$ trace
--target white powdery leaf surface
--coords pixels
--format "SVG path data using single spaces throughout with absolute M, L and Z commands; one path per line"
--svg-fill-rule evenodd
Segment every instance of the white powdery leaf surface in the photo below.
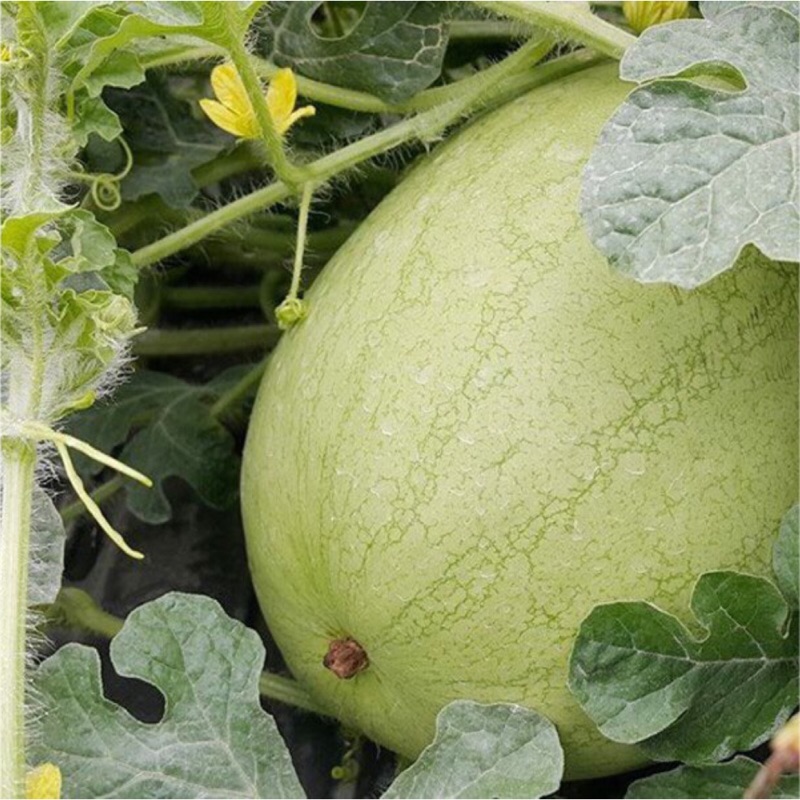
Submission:
M 65 531 L 61 517 L 51 500 L 44 490 L 38 487 L 34 491 L 32 505 L 30 556 L 27 603 L 29 607 L 49 604 L 54 602 L 61 586 L 64 560 Z
M 691 610 L 705 632 L 697 638 L 677 618 L 645 602 L 619 602 L 596 606 L 581 625 L 571 657 L 569 685 L 573 695 L 606 736 L 617 742 L 637 744 L 655 760 L 675 760 L 694 764 L 722 760 L 737 751 L 749 750 L 768 739 L 789 716 L 798 703 L 798 629 L 790 605 L 774 584 L 763 578 L 732 572 L 714 572 L 701 575 L 692 594 Z
M 790 3 L 783 7 L 740 4 L 708 20 L 679 21 L 649 29 L 625 55 L 620 67 L 621 78 L 647 84 L 634 91 L 605 126 L 584 174 L 581 209 L 590 237 L 616 268 L 642 282 L 667 282 L 686 288 L 697 287 L 733 265 L 744 246 L 752 244 L 775 260 L 800 260 L 800 197 L 798 190 L 800 107 L 800 26 Z M 709 88 L 693 81 L 703 75 L 745 80 L 742 90 Z
M 30 756 L 35 763 L 50 761 L 59 765 L 63 778 L 62 797 L 304 798 L 287 750 L 271 717 L 260 708 L 258 683 L 265 652 L 257 634 L 227 616 L 217 602 L 207 597 L 172 593 L 134 610 L 111 645 L 111 659 L 119 674 L 153 683 L 165 697 L 164 719 L 155 724 L 142 723 L 103 696 L 99 659 L 95 650 L 75 643 L 64 647 L 38 667 L 34 682 L 46 709 Z
M 556 791 L 560 783 L 563 767 L 563 755 L 555 726 L 541 715 L 517 705 L 505 704 L 485 705 L 470 701 L 454 701 L 444 708 L 437 718 L 435 740 L 422 753 L 417 761 L 400 775 L 385 794 L 383 798 L 514 798 L 519 797 L 538 798 Z
M 712 798 L 737 800 L 745 796 L 745 791 L 752 782 L 761 767 L 760 763 L 744 756 L 738 756 L 730 761 L 720 764 L 712 764 L 695 767 L 683 765 L 673 770 L 649 776 L 633 782 L 630 786 L 626 795 L 626 800 L 659 800 L 707 797 Z M 773 790 L 772 796 L 773 800 L 797 798 L 800 787 L 797 775 L 785 775 Z

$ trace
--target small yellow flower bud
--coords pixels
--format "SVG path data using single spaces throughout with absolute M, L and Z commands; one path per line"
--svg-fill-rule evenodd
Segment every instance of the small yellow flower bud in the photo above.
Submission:
M 44 763 L 29 771 L 26 777 L 26 799 L 31 800 L 58 800 L 61 796 L 61 784 L 62 780 L 60 769 L 52 763 Z

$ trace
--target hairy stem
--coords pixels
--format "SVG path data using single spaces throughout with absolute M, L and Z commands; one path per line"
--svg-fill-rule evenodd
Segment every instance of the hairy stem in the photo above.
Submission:
M 512 18 L 546 31 L 560 39 L 576 42 L 618 60 L 622 57 L 627 48 L 636 41 L 635 37 L 591 13 L 584 3 L 556 2 L 519 2 L 504 0 L 481 0 L 478 4 L 500 15 Z
M 17 20 L 19 41 L 29 54 L 27 68 L 31 90 L 27 94 L 26 98 L 29 117 L 27 124 L 27 174 L 21 199 L 22 203 L 21 211 L 38 210 L 38 206 L 47 204 L 52 193 L 44 165 L 49 156 L 44 145 L 46 130 L 46 117 L 48 98 L 49 64 L 49 52 L 40 16 L 36 11 L 23 4 L 19 7 Z
M 299 212 L 296 244 L 291 283 L 286 300 L 295 300 L 298 296 L 302 273 L 306 243 L 309 212 L 314 189 L 313 184 L 309 183 L 304 186 Z
M 521 38 L 525 36 L 528 27 L 517 22 L 504 19 L 478 19 L 474 20 L 453 20 L 450 24 L 450 41 L 465 42 L 485 42 L 502 41 Z
M 512 82 L 518 95 L 553 78 L 586 67 L 586 54 L 572 54 L 527 72 L 525 80 L 514 80 L 524 68 L 526 59 L 530 67 L 551 48 L 549 42 L 529 43 L 499 64 L 462 82 L 458 97 L 340 149 L 307 165 L 305 172 L 315 183 L 322 183 L 370 159 L 406 142 L 438 135 L 448 126 L 476 107 L 492 107 L 499 96 L 507 101 L 509 92 L 503 89 L 505 82 Z M 239 199 L 181 229 L 133 252 L 132 259 L 139 268 L 148 266 L 189 247 L 235 221 L 287 199 L 293 194 L 293 188 L 280 181 Z M 546 68 L 558 63 L 557 70 Z
M 13 798 L 23 796 L 26 769 L 25 724 L 26 626 L 29 556 L 36 448 L 33 443 L 10 437 L 2 446 L 2 518 L 0 522 L 0 797 Z M 48 155 L 45 147 L 48 97 L 49 61 L 42 21 L 34 7 L 23 3 L 17 11 L 18 42 L 31 53 L 28 63 L 27 128 L 28 163 L 19 211 L 38 210 L 37 205 L 49 205 L 54 193 L 44 165 Z M 28 303 L 30 315 L 28 358 L 16 361 L 9 367 L 7 406 L 15 415 L 34 420 L 39 417 L 45 372 L 43 320 L 47 294 L 40 254 L 32 240 L 23 260 L 30 281 Z
M 278 178 L 293 188 L 303 182 L 304 171 L 290 162 L 285 151 L 282 137 L 275 127 L 264 97 L 263 88 L 244 43 L 244 37 L 236 24 L 242 12 L 233 4 L 224 2 L 216 4 L 220 14 L 220 20 L 226 27 L 226 49 L 241 79 L 246 91 L 261 132 L 261 137 L 266 149 L 268 159 Z
M 31 512 L 36 452 L 33 444 L 9 440 L 2 448 L 3 463 L 2 478 L 2 535 L 0 539 L 0 658 L 0 774 L 0 798 L 22 797 L 25 777 L 25 742 L 24 717 L 26 650 L 26 624 L 29 546 L 31 526 Z
M 236 221 L 256 212 L 267 208 L 291 196 L 292 190 L 282 182 L 277 182 L 234 201 L 170 234 L 133 252 L 132 257 L 133 262 L 137 267 L 142 268 L 155 264 L 167 257 L 190 247 L 217 231 Z

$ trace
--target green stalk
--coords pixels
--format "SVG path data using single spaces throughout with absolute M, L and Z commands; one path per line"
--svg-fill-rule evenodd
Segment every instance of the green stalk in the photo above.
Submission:
M 523 38 L 528 27 L 509 20 L 481 19 L 477 20 L 453 20 L 450 24 L 450 41 L 465 42 L 493 42 L 511 40 Z
M 111 639 L 120 631 L 124 624 L 124 619 L 112 615 L 100 608 L 90 595 L 84 591 L 74 588 L 65 588 L 60 591 L 55 603 L 46 610 L 45 615 L 51 625 L 62 626 Z M 294 679 L 263 671 L 259 679 L 259 689 L 262 696 L 319 714 L 324 714 L 305 689 L 300 686 Z M 2 797 L 10 797 L 5 793 Z
M 484 7 L 512 20 L 456 20 L 451 23 L 450 39 L 454 41 L 483 41 L 521 38 L 525 30 L 536 28 L 546 30 L 560 39 L 578 42 L 618 60 L 635 37 L 581 8 L 579 3 L 507 2 L 481 2 Z M 430 107 L 431 103 L 428 93 L 445 87 L 423 91 L 405 103 L 392 104 L 368 93 L 337 86 L 297 75 L 298 93 L 309 100 L 364 113 L 393 113 L 402 114 Z M 144 67 L 174 66 L 190 61 L 225 55 L 223 48 L 212 45 L 193 46 L 188 45 L 146 61 Z M 260 78 L 270 79 L 280 68 L 272 62 L 250 55 L 250 62 Z
M 37 205 L 47 204 L 47 179 L 44 173 L 44 164 L 49 155 L 44 151 L 45 129 L 45 120 L 47 108 L 47 88 L 50 67 L 49 52 L 39 14 L 22 6 L 18 11 L 18 38 L 20 43 L 30 53 L 28 67 L 32 90 L 28 95 L 30 119 L 29 132 L 29 158 L 30 170 L 26 182 L 25 197 L 27 210 L 38 210 Z
M 173 357 L 199 355 L 216 355 L 255 349 L 264 349 L 277 341 L 279 334 L 277 327 L 273 325 L 263 324 L 259 325 L 233 326 L 215 328 L 183 329 L 150 329 L 136 339 L 133 351 L 135 356 L 162 357 Z
M 294 679 L 267 672 L 262 672 L 259 681 L 259 691 L 262 696 L 324 716 L 325 714 L 314 701 L 311 697 Z
M 32 509 L 36 455 L 36 445 L 10 436 L 2 445 L 2 518 L 0 522 L 0 797 L 11 798 L 24 796 L 26 768 L 25 743 L 25 702 L 27 601 Z M 44 147 L 48 97 L 49 61 L 45 35 L 40 17 L 32 4 L 20 4 L 17 17 L 18 42 L 32 54 L 27 63 L 29 86 L 29 169 L 26 181 L 25 199 L 28 210 L 38 210 L 36 205 L 50 203 L 50 189 L 45 162 L 49 156 Z M 7 401 L 8 408 L 27 419 L 36 420 L 39 415 L 45 374 L 44 311 L 47 296 L 41 258 L 34 243 L 30 243 L 24 262 L 28 278 L 30 324 L 28 349 L 30 361 L 27 366 L 24 359 L 10 367 Z
M 98 506 L 112 496 L 120 489 L 124 486 L 124 481 L 118 474 L 98 487 L 89 494 L 91 498 Z M 61 509 L 61 516 L 64 523 L 68 523 L 88 512 L 84 502 L 79 499 Z
M 122 628 L 124 621 L 100 608 L 86 591 L 72 587 L 66 587 L 61 589 L 55 601 L 45 612 L 45 618 L 49 624 L 86 632 L 110 639 L 114 637 Z
M 297 230 L 297 240 L 290 288 L 288 294 L 275 310 L 275 315 L 278 325 L 281 329 L 286 330 L 305 319 L 308 312 L 308 305 L 298 297 L 304 261 L 308 220 L 314 185 L 310 182 L 304 186 L 300 203 Z
M 189 248 L 215 232 L 240 219 L 291 197 L 292 191 L 285 183 L 277 182 L 234 201 L 182 228 L 152 243 L 134 251 L 132 255 L 133 263 L 140 269 L 154 264 L 173 254 Z
M 508 98 L 503 89 L 504 81 L 514 78 L 527 63 L 532 66 L 550 50 L 550 41 L 526 44 L 498 65 L 461 82 L 458 96 L 449 101 L 344 147 L 307 165 L 305 172 L 313 182 L 320 184 L 372 158 L 408 141 L 429 138 L 440 134 L 442 130 L 462 117 L 471 109 L 481 106 L 490 107 L 494 105 L 492 93 Z M 189 247 L 235 221 L 289 198 L 295 191 L 284 182 L 278 181 L 206 215 L 186 227 L 133 252 L 132 259 L 138 268 L 149 266 Z M 528 72 L 528 81 L 514 81 L 519 94 L 552 78 L 554 71 L 540 68 Z M 580 53 L 551 61 L 560 65 L 560 74 L 567 74 L 571 68 L 580 69 L 585 66 L 586 57 Z
M 258 154 L 252 142 L 242 142 L 229 152 L 199 166 L 192 171 L 192 176 L 199 189 L 232 176 L 258 168 L 263 166 L 263 159 Z
M 218 420 L 222 418 L 230 407 L 237 404 L 247 396 L 251 390 L 260 380 L 266 367 L 266 359 L 258 363 L 250 370 L 233 386 L 229 390 L 222 394 L 212 406 L 210 412 L 211 416 Z
M 138 55 L 139 62 L 144 70 L 159 68 L 167 68 L 181 65 L 191 61 L 200 61 L 220 55 L 220 48 L 212 44 L 208 43 L 203 45 L 190 44 L 180 45 L 168 50 L 159 50 L 155 52 Z
M 232 62 L 239 74 L 259 126 L 269 162 L 279 179 L 293 188 L 301 184 L 304 179 L 304 171 L 289 161 L 284 146 L 283 139 L 275 126 L 266 103 L 262 85 L 251 61 L 251 57 L 244 43 L 244 32 L 239 29 L 237 23 L 242 13 L 234 4 L 223 2 L 214 4 L 219 12 L 219 20 L 225 32 L 225 45 Z
M 36 452 L 32 445 L 18 441 L 9 441 L 2 446 L 3 470 L 2 536 L 0 543 L 0 683 L 0 798 L 14 798 L 23 796 L 26 766 L 24 716 L 28 568 L 32 498 Z
M 308 219 L 313 192 L 313 185 L 307 184 L 304 189 L 300 206 L 297 236 L 297 242 L 293 266 L 292 278 L 289 293 L 286 299 L 296 299 L 299 292 L 306 244 L 307 228 Z
M 576 42 L 618 60 L 622 58 L 627 48 L 636 41 L 637 38 L 591 13 L 584 3 L 558 2 L 531 2 L 507 0 L 479 0 L 478 4 L 500 15 L 508 17 L 545 31 L 562 40 Z
M 162 303 L 164 307 L 176 309 L 221 309 L 260 308 L 260 286 L 192 286 L 190 287 L 165 287 L 162 292 Z

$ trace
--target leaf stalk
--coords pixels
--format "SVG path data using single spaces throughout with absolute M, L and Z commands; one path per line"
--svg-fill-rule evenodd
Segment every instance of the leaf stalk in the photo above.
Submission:
M 404 143 L 414 140 L 423 140 L 440 135 L 443 130 L 477 107 L 491 108 L 500 101 L 504 102 L 535 87 L 598 62 L 597 58 L 578 52 L 554 60 L 535 69 L 529 69 L 548 53 L 552 44 L 550 39 L 526 44 L 502 62 L 461 82 L 458 96 L 376 133 L 346 146 L 307 165 L 304 170 L 310 180 L 320 184 Z M 237 220 L 281 202 L 292 196 L 294 189 L 281 180 L 241 198 L 132 253 L 133 262 L 140 268 L 149 266 L 193 245 Z
M 620 60 L 629 46 L 636 41 L 636 37 L 593 14 L 588 8 L 588 4 L 567 2 L 538 2 L 506 0 L 479 0 L 478 5 L 498 14 L 544 30 L 561 40 L 577 42 L 609 57 Z
M 23 796 L 25 777 L 25 714 L 26 626 L 29 548 L 31 529 L 31 516 L 36 450 L 30 442 L 6 439 L 2 446 L 2 535 L 0 539 L 0 658 L 0 781 L 0 797 L 11 798 Z

